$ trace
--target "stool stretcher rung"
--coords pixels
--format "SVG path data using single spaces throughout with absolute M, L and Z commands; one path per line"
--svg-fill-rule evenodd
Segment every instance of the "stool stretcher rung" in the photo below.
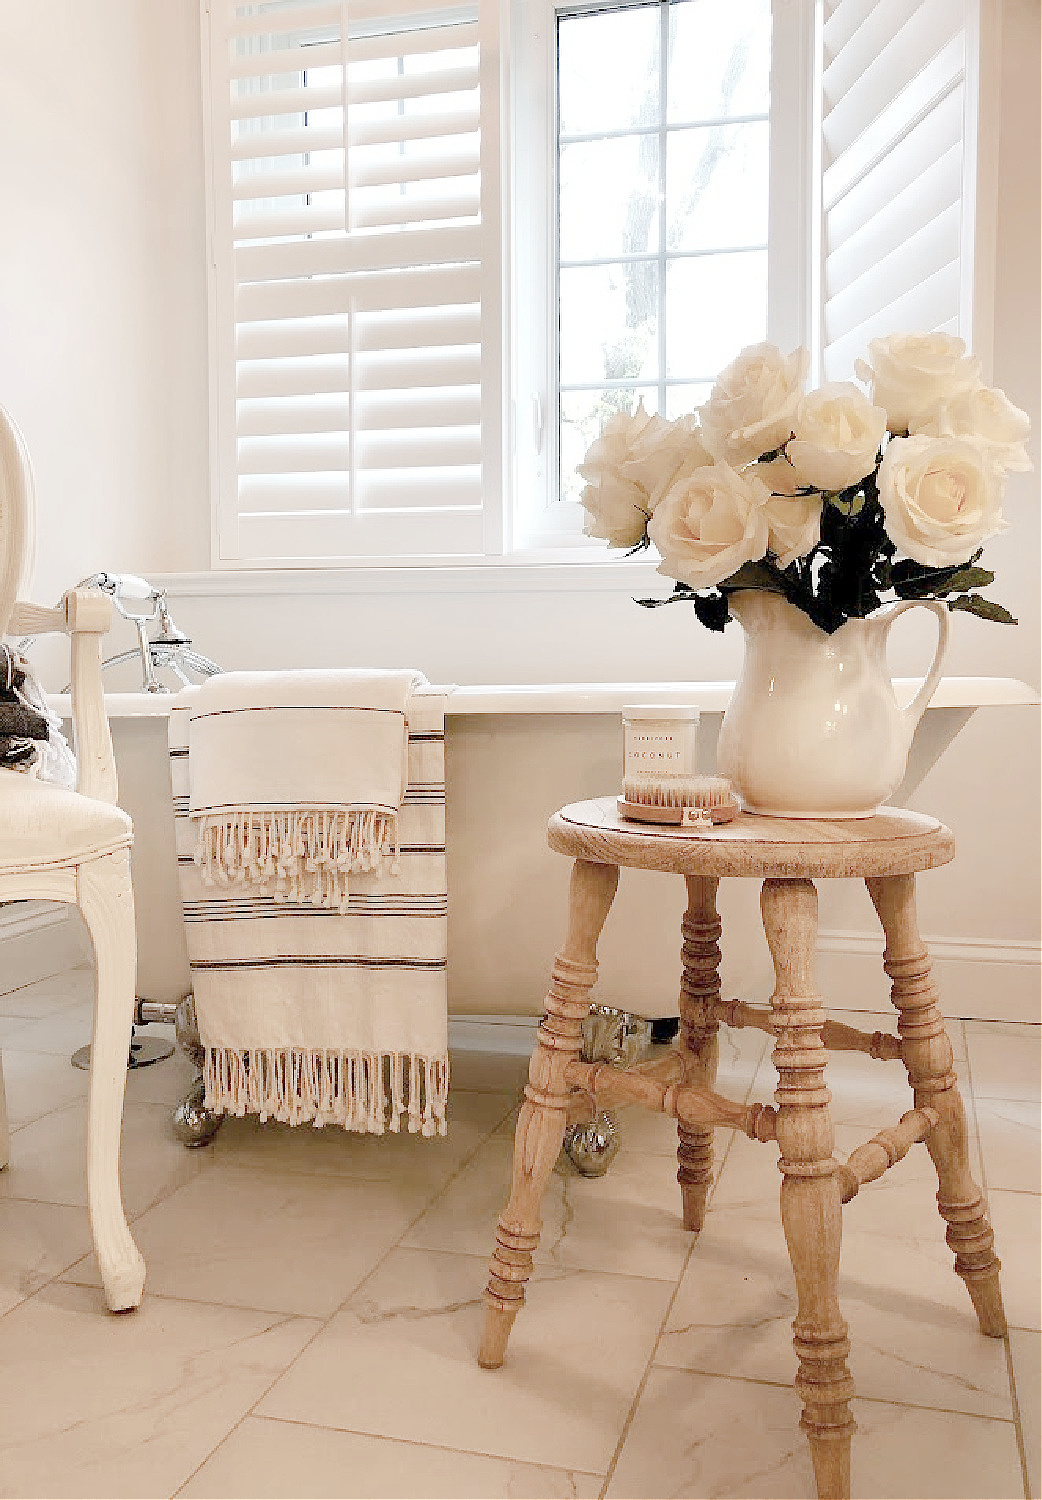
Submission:
M 902 1060 L 902 1038 L 891 1033 L 878 1031 L 870 1033 L 827 1018 L 821 1032 L 823 1044 L 828 1051 L 855 1051 L 864 1053 L 878 1060 Z M 737 999 L 727 1001 L 719 1000 L 712 1002 L 712 1018 L 734 1029 L 754 1028 L 773 1035 L 776 1029 L 771 1007 L 756 1006 Z
M 767 1141 L 775 1138 L 776 1111 L 773 1106 L 755 1102 L 747 1105 L 728 1099 L 709 1090 L 679 1083 L 664 1084 L 640 1072 L 620 1069 L 609 1064 L 571 1061 L 565 1071 L 565 1083 L 596 1100 L 598 1105 L 635 1104 L 676 1118 L 686 1125 L 723 1126 L 741 1130 L 752 1139 Z
M 877 1179 L 906 1155 L 912 1145 L 925 1141 L 939 1121 L 939 1114 L 932 1108 L 925 1107 L 905 1112 L 896 1126 L 885 1128 L 850 1154 L 846 1163 L 836 1163 L 836 1175 L 839 1182 L 842 1203 L 849 1202 L 857 1193 L 861 1185 Z

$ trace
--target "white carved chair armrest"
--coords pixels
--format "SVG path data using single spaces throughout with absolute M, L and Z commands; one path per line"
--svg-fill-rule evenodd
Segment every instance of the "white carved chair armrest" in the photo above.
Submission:
M 15 604 L 9 627 L 9 634 L 21 635 L 57 632 L 68 633 L 71 638 L 71 674 L 74 739 L 78 770 L 77 790 L 88 797 L 115 803 L 117 796 L 116 771 L 110 731 L 105 707 L 101 673 L 101 640 L 110 627 L 112 610 L 110 598 L 100 591 L 78 588 L 66 593 L 58 607 L 50 608 L 19 602 Z

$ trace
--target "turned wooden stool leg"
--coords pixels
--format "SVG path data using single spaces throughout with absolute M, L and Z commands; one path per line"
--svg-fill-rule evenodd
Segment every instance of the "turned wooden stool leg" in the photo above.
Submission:
M 917 1107 L 930 1106 L 941 1118 L 925 1141 L 938 1175 L 938 1209 L 948 1225 L 946 1239 L 955 1256 L 955 1268 L 967 1287 L 983 1333 L 1000 1338 L 1007 1332 L 999 1279 L 1000 1263 L 993 1251 L 994 1239 L 981 1192 L 970 1171 L 965 1113 L 957 1084 L 951 1047 L 931 977 L 931 962 L 918 928 L 913 874 L 868 879 L 866 883 L 886 936 L 884 967 L 892 982 L 892 1000 L 899 1013 L 898 1029 L 902 1038 L 902 1054 Z
M 711 1007 L 720 997 L 719 970 L 721 925 L 716 906 L 717 878 L 687 876 L 688 906 L 683 920 L 682 975 L 680 995 L 680 1045 L 684 1053 L 685 1083 L 711 1090 L 715 1087 L 718 1061 L 718 1024 Z M 699 1232 L 703 1226 L 707 1199 L 713 1176 L 713 1127 L 687 1126 L 678 1119 L 678 1180 L 681 1186 L 684 1229 Z
M 847 1500 L 850 1494 L 850 1442 L 855 1426 L 848 1404 L 855 1391 L 846 1362 L 850 1344 L 836 1295 L 842 1230 L 840 1188 L 833 1169 L 834 1136 L 825 1081 L 826 1052 L 820 1036 L 826 1016 L 814 988 L 813 963 L 817 923 L 817 892 L 809 879 L 767 879 L 760 894 L 763 922 L 777 978 L 771 1002 L 777 1039 L 772 1058 L 779 1072 L 777 1134 L 781 1157 L 781 1217 L 797 1287 L 798 1309 L 794 1325 L 794 1347 L 800 1362 L 795 1387 L 804 1402 L 801 1425 L 808 1435 L 819 1500 Z
M 566 1125 L 570 1087 L 564 1082 L 567 1065 L 578 1057 L 582 1043 L 582 1027 L 590 1007 L 590 993 L 597 975 L 596 945 L 618 885 L 619 868 L 576 860 L 571 875 L 567 937 L 555 961 L 550 985 L 515 1134 L 511 1194 L 498 1222 L 486 1293 L 486 1320 L 478 1360 L 487 1369 L 501 1366 L 513 1321 L 523 1302 L 541 1227 L 540 1209 L 542 1197 L 561 1148 Z

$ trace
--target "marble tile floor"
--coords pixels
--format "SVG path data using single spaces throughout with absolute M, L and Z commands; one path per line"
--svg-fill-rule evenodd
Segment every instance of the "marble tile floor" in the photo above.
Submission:
M 0 1034 L 12 1131 L 12 1158 L 0 1188 L 0 1496 L 781 1497 L 814 1494 L 792 1381 L 793 1284 L 778 1219 L 775 1149 L 718 1133 L 720 1168 L 706 1228 L 696 1241 L 679 1227 L 673 1132 L 665 1120 L 632 1110 L 620 1116 L 624 1145 L 609 1175 L 592 1181 L 559 1169 L 550 1183 L 534 1277 L 502 1371 L 484 1372 L 476 1364 L 487 1254 L 508 1182 L 511 1132 L 525 1059 L 463 1051 L 455 1054 L 449 1137 L 436 1142 L 228 1122 L 209 1147 L 189 1152 L 172 1140 L 168 1113 L 192 1075 L 180 1057 L 128 1075 L 122 1168 L 125 1200 L 150 1271 L 141 1309 L 118 1317 L 106 1313 L 88 1246 L 82 1162 L 87 1075 L 70 1067 L 69 1053 L 89 1036 L 89 974 L 77 970 L 0 996 Z M 1040 1026 L 953 1023 L 959 1074 L 996 1229 L 1011 1331 L 1007 1341 L 982 1339 L 945 1246 L 922 1147 L 847 1207 L 840 1295 L 851 1330 L 855 1402 L 854 1495 L 881 1497 L 1015 1497 L 1040 1495 Z M 908 1106 L 899 1066 L 843 1054 L 830 1065 L 839 1149 L 846 1152 Z M 768 1099 L 774 1087 L 765 1036 L 747 1031 L 724 1040 L 720 1087 L 733 1096 Z

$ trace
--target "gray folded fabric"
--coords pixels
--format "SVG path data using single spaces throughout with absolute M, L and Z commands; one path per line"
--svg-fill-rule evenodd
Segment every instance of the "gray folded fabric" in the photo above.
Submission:
M 49 737 L 49 727 L 47 719 L 29 704 L 24 696 L 27 674 L 21 661 L 9 647 L 0 643 L 0 766 L 21 766 L 35 759 L 37 753 L 35 742 L 46 742 Z

